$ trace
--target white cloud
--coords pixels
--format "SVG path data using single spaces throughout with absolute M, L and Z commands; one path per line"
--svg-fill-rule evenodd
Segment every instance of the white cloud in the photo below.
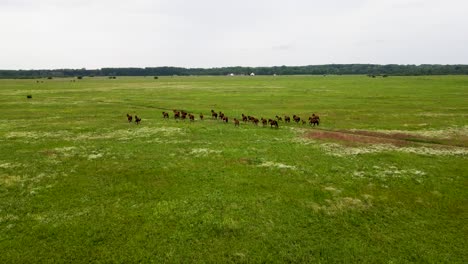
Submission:
M 364 0 L 346 1 L 342 0 L 322 1 L 310 0 L 270 1 L 262 0 L 254 1 L 200 0 L 196 1 L 166 0 L 155 1 L 143 0 L 119 0 L 111 1 L 73 0 L 69 1 L 49 0 L 38 1 L 26 0 L 0 0 L 0 36 L 0 68 L 82 68 L 133 66 L 139 67 L 168 65 L 192 67 L 207 67 L 237 65 L 253 66 L 272 65 L 298 65 L 336 63 L 392 63 L 407 64 L 438 63 L 445 64 L 468 63 L 468 51 L 463 44 L 467 43 L 468 19 L 463 12 L 468 9 L 468 2 L 460 0 L 435 1 L 405 0 Z

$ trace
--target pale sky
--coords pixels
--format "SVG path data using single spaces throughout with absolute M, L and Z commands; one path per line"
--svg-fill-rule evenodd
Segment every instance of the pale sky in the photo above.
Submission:
M 0 69 L 100 68 L 105 67 L 148 67 L 167 66 L 194 67 L 312 65 L 337 63 L 341 64 L 358 63 L 393 64 L 468 64 L 468 0 L 253 0 L 70 0 L 0 0 Z

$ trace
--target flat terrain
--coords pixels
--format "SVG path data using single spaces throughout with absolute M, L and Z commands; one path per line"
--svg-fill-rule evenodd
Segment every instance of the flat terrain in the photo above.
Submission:
M 435 76 L 372 78 L 361 76 L 256 76 L 246 77 L 119 77 L 114 80 L 105 78 L 20 80 L 0 80 L 0 241 L 0 263 L 85 262 L 132 263 L 136 262 L 209 263 L 242 262 L 405 263 L 468 263 L 468 76 Z M 231 120 L 243 113 L 260 118 L 295 114 L 305 119 L 313 113 L 320 115 L 320 127 L 280 122 L 278 129 L 241 122 L 240 127 L 235 127 Z M 195 122 L 174 120 L 172 109 L 184 110 L 197 116 Z M 210 118 L 210 109 L 224 112 L 230 119 L 228 124 Z M 142 117 L 141 125 L 127 122 L 126 113 Z M 163 119 L 161 111 L 170 112 L 170 119 Z M 205 114 L 205 120 L 199 120 L 199 113 Z

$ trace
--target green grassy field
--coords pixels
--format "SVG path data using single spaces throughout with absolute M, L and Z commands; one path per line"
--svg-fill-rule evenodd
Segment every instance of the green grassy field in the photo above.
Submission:
M 254 77 L 163 77 L 158 79 L 119 77 L 115 80 L 100 78 L 42 80 L 0 80 L 0 233 L 0 263 L 79 262 L 131 263 L 135 262 L 270 263 L 280 262 L 365 263 L 468 263 L 468 191 L 468 76 L 453 76 L 369 78 L 364 76 L 258 76 Z M 222 111 L 232 119 L 243 114 L 269 118 L 295 114 L 305 118 L 316 112 L 321 118 L 320 128 L 280 122 L 279 130 L 241 122 L 240 127 L 209 119 L 210 109 Z M 174 121 L 171 109 L 182 109 L 196 114 L 196 122 Z M 143 117 L 140 125 L 127 122 L 126 113 Z M 161 111 L 170 111 L 170 120 L 162 119 Z M 198 113 L 205 113 L 205 121 L 198 120 Z

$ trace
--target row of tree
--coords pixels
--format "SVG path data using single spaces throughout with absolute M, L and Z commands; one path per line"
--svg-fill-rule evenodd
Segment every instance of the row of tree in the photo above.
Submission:
M 373 75 L 461 75 L 468 74 L 468 65 L 437 65 L 433 64 L 415 65 L 403 65 L 391 64 L 387 65 L 367 64 L 330 64 L 328 65 L 290 66 L 258 67 L 232 67 L 210 68 L 192 68 L 170 67 L 123 68 L 107 68 L 88 70 L 90 69 L 65 69 L 43 70 L 0 70 L 0 78 L 34 78 L 47 77 L 104 76 L 167 76 L 178 75 L 182 76 L 197 75 L 227 75 L 231 74 L 240 75 L 248 75 L 253 72 L 257 75 L 322 75 L 326 74 L 335 75 L 347 74 L 354 75 L 360 74 Z

